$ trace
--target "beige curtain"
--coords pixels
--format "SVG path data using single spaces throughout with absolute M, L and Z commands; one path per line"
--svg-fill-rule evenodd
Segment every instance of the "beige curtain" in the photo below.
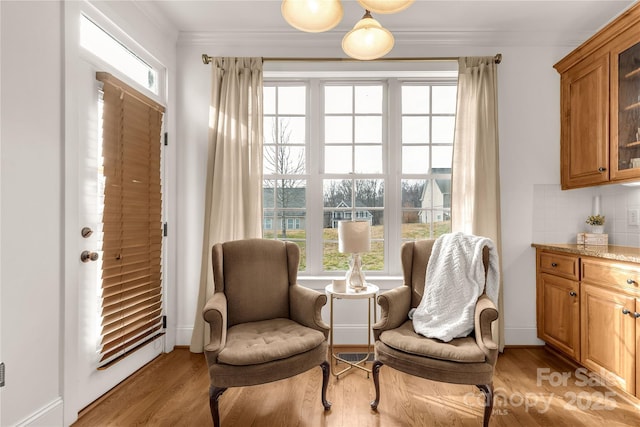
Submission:
M 499 154 L 497 102 L 497 67 L 493 57 L 461 57 L 459 61 L 459 68 L 456 121 L 453 154 L 452 181 L 452 230 L 488 237 L 494 241 L 500 255 L 501 249 Z M 502 278 L 500 273 L 501 279 L 498 306 L 500 313 L 499 321 L 494 326 L 494 338 L 499 344 L 501 352 L 504 347 L 504 320 Z
M 213 281 L 211 255 L 212 246 L 216 243 L 245 238 L 262 237 L 262 199 L 263 85 L 262 58 L 213 58 L 212 63 L 212 88 L 209 124 L 209 139 L 206 186 L 204 228 L 199 293 L 190 350 L 194 352 L 201 352 L 209 339 L 208 325 L 204 322 L 201 312 L 206 302 L 213 293 Z

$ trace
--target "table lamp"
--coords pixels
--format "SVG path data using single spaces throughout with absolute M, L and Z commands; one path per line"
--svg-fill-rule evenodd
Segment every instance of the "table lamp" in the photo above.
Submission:
M 354 290 L 359 291 L 366 288 L 366 281 L 361 268 L 362 265 L 360 255 L 362 253 L 370 251 L 370 225 L 368 221 L 338 221 L 338 229 L 339 253 L 351 253 L 351 258 L 346 276 L 346 282 L 348 286 Z

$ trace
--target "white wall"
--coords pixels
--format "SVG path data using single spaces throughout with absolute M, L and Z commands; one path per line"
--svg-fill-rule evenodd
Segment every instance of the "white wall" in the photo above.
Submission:
M 67 288 L 64 263 L 71 256 L 64 253 L 67 233 L 77 233 L 77 229 L 65 230 L 64 180 L 65 176 L 64 97 L 74 89 L 63 85 L 64 35 L 63 3 L 59 1 L 0 1 L 1 98 L 0 137 L 2 141 L 0 160 L 0 227 L 2 234 L 0 249 L 0 281 L 2 297 L 0 308 L 0 338 L 2 342 L 2 360 L 6 365 L 6 386 L 0 390 L 1 425 L 55 426 L 64 424 L 63 406 L 75 413 L 80 409 L 63 403 L 65 384 L 64 359 L 70 356 L 64 344 L 75 337 L 65 337 L 63 322 L 65 314 L 64 303 L 69 290 L 78 284 L 70 283 Z M 131 2 L 101 2 L 96 5 L 167 67 L 169 88 L 166 122 L 171 139 L 175 133 L 175 40 L 178 33 L 144 4 Z M 175 305 L 170 304 L 176 300 L 175 259 L 175 244 L 170 243 L 166 254 L 167 263 L 163 274 L 169 303 L 166 307 L 170 328 L 166 336 L 167 348 L 172 349 L 174 344 Z M 166 213 L 167 221 L 175 219 L 175 143 L 167 149 L 164 189 L 169 204 Z M 67 390 L 74 384 L 66 384 Z
M 2 285 L 1 328 L 3 359 L 6 365 L 6 387 L 2 389 L 2 425 L 13 425 L 30 417 L 34 424 L 47 423 L 36 415 L 41 408 L 49 407 L 54 419 L 61 421 L 61 407 L 60 403 L 62 254 L 62 203 L 63 197 L 62 176 L 63 133 L 61 112 L 62 98 L 62 8 L 59 2 L 3 2 L 1 6 L 2 103 L 1 206 L 1 257 L 2 270 L 0 280 Z
M 506 344 L 538 344 L 535 331 L 535 254 L 532 248 L 534 185 L 559 183 L 559 76 L 552 66 L 580 42 L 570 46 L 538 46 L 529 40 L 499 39 L 487 40 L 487 35 L 465 35 L 466 39 L 443 44 L 436 41 L 397 41 L 393 56 L 447 57 L 463 55 L 493 55 L 499 52 L 503 54 L 503 60 L 499 67 L 499 109 L 503 251 L 502 258 L 504 279 Z M 177 344 L 188 344 L 193 323 L 199 278 L 204 184 L 206 161 L 208 107 L 210 87 L 210 67 L 202 64 L 201 57 L 203 53 L 215 56 L 314 57 L 340 57 L 339 40 L 324 40 L 320 42 L 302 34 L 296 39 L 267 35 L 265 39 L 237 40 L 218 34 L 216 38 L 183 34 L 178 47 L 178 137 L 181 145 L 178 153 L 179 235 L 178 281 L 183 286 L 178 303 Z M 364 309 L 342 317 L 342 327 L 347 329 L 351 326 L 364 327 Z M 397 282 L 389 282 L 382 287 L 393 287 Z M 316 288 L 323 288 L 317 281 Z

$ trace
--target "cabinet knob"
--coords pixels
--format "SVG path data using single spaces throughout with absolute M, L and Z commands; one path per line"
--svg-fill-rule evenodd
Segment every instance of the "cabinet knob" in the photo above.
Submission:
M 627 284 L 631 284 L 629 285 L 636 283 L 635 280 L 631 279 L 628 279 L 626 280 Z
M 550 265 L 555 268 L 556 266 L 557 268 L 558 264 L 554 262 Z
M 629 310 L 625 308 L 622 309 L 622 314 L 626 315 L 631 313 L 630 310 Z
M 638 312 L 634 312 L 633 316 L 637 319 L 640 318 L 640 313 Z
M 604 167 L 599 167 L 598 170 L 600 172 L 605 172 L 607 169 Z
M 575 291 L 571 291 L 570 290 L 569 295 L 573 297 L 577 296 L 577 293 Z

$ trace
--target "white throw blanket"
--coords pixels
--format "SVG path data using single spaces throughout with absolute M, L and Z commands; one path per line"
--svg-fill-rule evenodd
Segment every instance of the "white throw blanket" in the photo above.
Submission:
M 483 246 L 489 246 L 489 262 L 486 283 L 486 294 L 497 306 L 499 287 L 499 267 L 497 250 L 492 239 L 459 233 L 441 235 L 434 243 L 426 274 L 425 292 L 419 305 L 413 314 L 413 325 L 415 332 L 424 336 L 448 342 L 455 338 L 467 336 L 474 328 L 474 315 L 476 302 L 485 289 L 485 274 L 483 262 Z

